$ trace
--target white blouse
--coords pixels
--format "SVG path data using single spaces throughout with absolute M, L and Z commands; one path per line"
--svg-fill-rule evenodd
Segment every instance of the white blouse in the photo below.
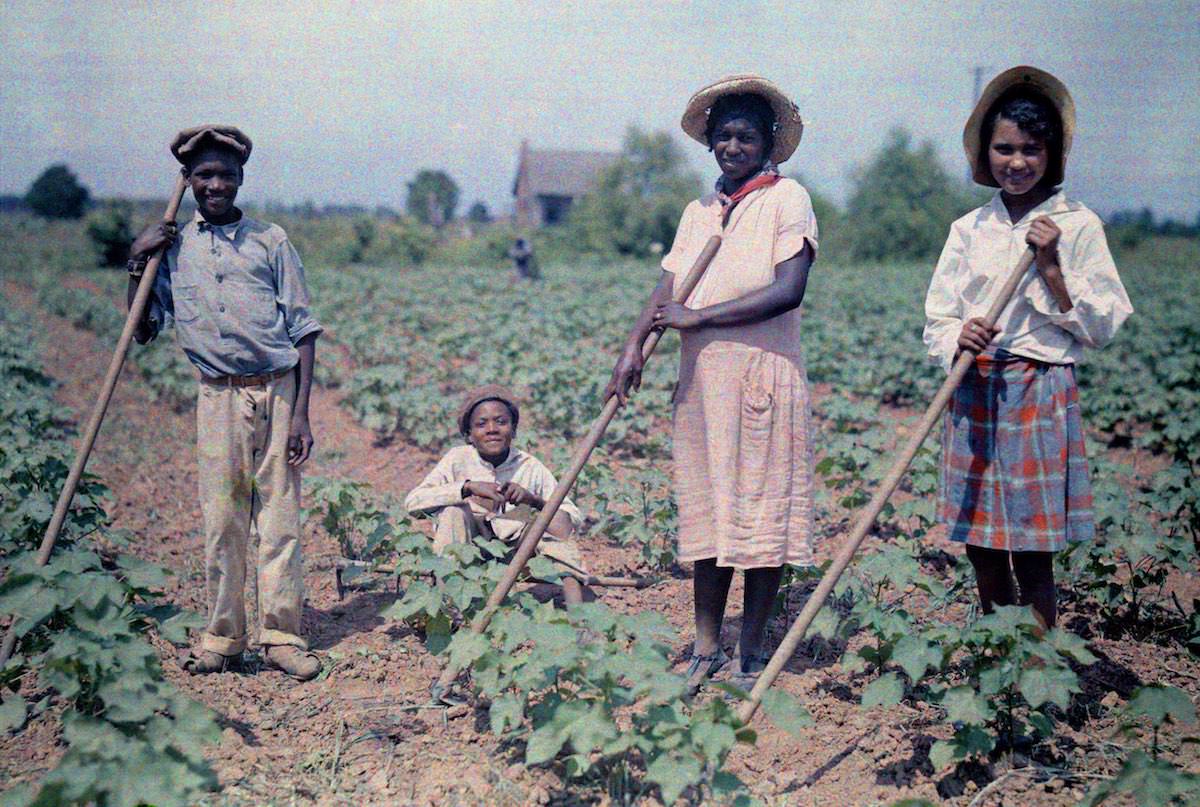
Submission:
M 1058 246 L 1060 267 L 1074 307 L 1063 314 L 1035 268 L 1030 269 L 996 322 L 1000 332 L 992 344 L 1016 355 L 1048 363 L 1071 364 L 1081 359 L 1083 347 L 1101 347 L 1108 343 L 1133 309 L 1110 254 L 1100 218 L 1081 203 L 1068 199 L 1060 190 L 1013 224 L 998 191 L 988 203 L 954 222 L 926 294 L 924 339 L 930 359 L 949 371 L 958 349 L 957 340 L 965 320 L 986 315 L 996 293 L 1027 247 L 1026 236 L 1031 222 L 1042 215 L 1050 217 L 1062 232 Z

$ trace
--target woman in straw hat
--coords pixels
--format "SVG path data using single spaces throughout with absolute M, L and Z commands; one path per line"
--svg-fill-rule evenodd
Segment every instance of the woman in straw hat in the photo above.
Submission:
M 680 560 L 693 562 L 696 638 L 687 676 L 693 691 L 730 661 L 720 644 L 720 631 L 734 569 L 745 570 L 744 610 L 734 682 L 748 689 L 765 664 L 762 634 L 786 564 L 812 564 L 813 505 L 809 391 L 800 346 L 800 305 L 817 246 L 817 225 L 807 191 L 794 180 L 781 178 L 777 166 L 794 154 L 804 128 L 796 106 L 773 83 L 754 75 L 736 75 L 703 88 L 690 99 L 682 120 L 683 131 L 713 151 L 721 173 L 714 190 L 686 207 L 657 286 L 627 342 L 605 393 L 625 399 L 640 384 L 642 343 L 652 328 L 676 328 L 681 334 L 680 373 L 675 397 L 673 435 Z M 697 287 L 684 303 L 671 302 L 675 277 L 687 271 L 712 235 L 721 235 L 722 245 Z
M 985 613 L 998 605 L 1029 604 L 1046 628 L 1054 625 L 1056 614 L 1052 553 L 1094 535 L 1091 494 L 1074 369 L 1084 347 L 1102 347 L 1133 310 L 1110 254 L 1099 217 L 1060 190 L 1074 133 L 1076 108 L 1066 88 L 1054 75 L 1023 65 L 1001 73 L 986 88 L 964 128 L 964 148 L 976 183 L 999 189 L 990 202 L 954 222 L 927 293 L 925 339 L 930 357 L 949 369 L 959 351 L 969 348 L 980 355 L 956 393 L 945 421 L 938 517 L 948 523 L 952 540 L 966 543 Z M 1035 269 L 1023 281 L 992 329 L 981 319 L 998 287 L 1029 244 L 1036 249 Z

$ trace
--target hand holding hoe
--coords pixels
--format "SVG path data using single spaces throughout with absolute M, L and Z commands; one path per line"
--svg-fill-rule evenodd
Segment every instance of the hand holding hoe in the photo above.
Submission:
M 160 249 L 151 257 L 141 278 L 122 331 L 74 461 L 40 545 L 37 560 L 38 566 L 45 566 L 48 562 L 93 447 L 129 349 L 135 331 L 149 298 L 164 251 Z M 167 223 L 174 223 L 187 183 L 181 174 L 177 179 L 163 219 Z M 6 664 L 16 645 L 16 626 L 21 616 L 14 614 L 0 650 L 0 669 Z
M 752 719 L 763 697 L 792 656 L 807 630 L 874 524 L 877 517 L 904 475 L 918 450 L 948 404 L 949 400 L 975 361 L 976 355 L 973 351 L 965 350 L 960 353 L 949 375 L 933 399 L 915 430 L 856 523 L 849 537 L 789 630 L 739 710 L 739 718 L 744 725 Z M 1034 260 L 1035 252 L 1030 248 L 1025 251 L 1016 267 L 1008 277 L 984 319 L 988 326 L 994 326 L 997 319 L 1009 302 L 1016 288 Z
M 503 577 L 471 624 L 470 631 L 479 634 L 486 629 L 497 608 L 509 592 L 532 555 L 542 537 L 619 407 L 619 399 L 615 395 L 610 397 L 577 448 L 567 471 L 559 481 L 551 496 L 523 538 Z M 674 300 L 684 302 L 695 288 L 721 244 L 721 236 L 713 236 L 709 240 L 681 284 L 674 291 Z M 449 662 L 431 690 L 435 701 L 444 698 L 459 671 Z M 655 349 L 662 336 L 662 330 L 654 330 L 647 336 L 642 348 L 643 361 L 648 359 Z

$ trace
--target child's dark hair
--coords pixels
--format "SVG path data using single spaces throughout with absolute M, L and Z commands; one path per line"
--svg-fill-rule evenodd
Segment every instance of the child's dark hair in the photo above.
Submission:
M 990 108 L 982 121 L 980 146 L 982 160 L 986 166 L 990 143 L 997 121 L 1001 119 L 1011 120 L 1022 132 L 1045 141 L 1049 156 L 1048 168 L 1043 183 L 1056 184 L 1061 181 L 1060 170 L 1062 163 L 1063 131 L 1061 118 L 1055 106 L 1043 95 L 1023 88 L 1002 95 Z
M 750 121 L 764 138 L 764 155 L 769 155 L 774 148 L 776 116 L 773 109 L 767 98 L 755 93 L 738 93 L 720 96 L 710 109 L 707 119 L 705 137 L 711 148 L 714 130 L 721 121 L 736 117 L 744 118 Z

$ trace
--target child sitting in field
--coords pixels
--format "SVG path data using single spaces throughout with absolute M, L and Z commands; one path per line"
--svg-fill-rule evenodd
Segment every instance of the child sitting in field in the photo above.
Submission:
M 487 385 L 469 393 L 459 413 L 458 427 L 468 444 L 451 449 L 404 500 L 409 513 L 436 516 L 434 550 L 440 554 L 452 543 L 466 543 L 478 535 L 516 545 L 526 525 L 522 520 L 503 516 L 521 505 L 540 511 L 557 485 L 555 477 L 537 458 L 512 446 L 519 420 L 519 409 L 512 394 L 500 385 Z M 561 580 L 566 604 L 582 603 L 582 587 L 577 575 L 585 575 L 580 552 L 571 537 L 583 518 L 571 499 L 565 499 L 537 548 L 569 574 Z
M 1060 188 L 1074 129 L 1074 104 L 1065 86 L 1052 75 L 1030 67 L 1013 67 L 990 82 L 964 128 L 964 147 L 976 183 L 999 189 L 989 203 L 954 222 L 927 294 L 925 339 L 930 357 L 948 370 L 961 350 L 971 350 L 978 358 L 955 393 L 946 419 L 938 516 L 950 526 L 950 539 L 966 544 L 966 554 L 974 568 L 983 611 L 1012 604 L 1030 605 L 1043 626 L 1053 627 L 1056 617 L 1053 553 L 1093 536 L 1092 500 L 1074 367 L 1084 347 L 1101 348 L 1133 311 L 1106 244 L 1101 220 L 1084 205 L 1065 196 Z M 982 319 L 1003 279 L 1030 245 L 1036 250 L 1036 271 L 1027 274 L 993 328 Z

